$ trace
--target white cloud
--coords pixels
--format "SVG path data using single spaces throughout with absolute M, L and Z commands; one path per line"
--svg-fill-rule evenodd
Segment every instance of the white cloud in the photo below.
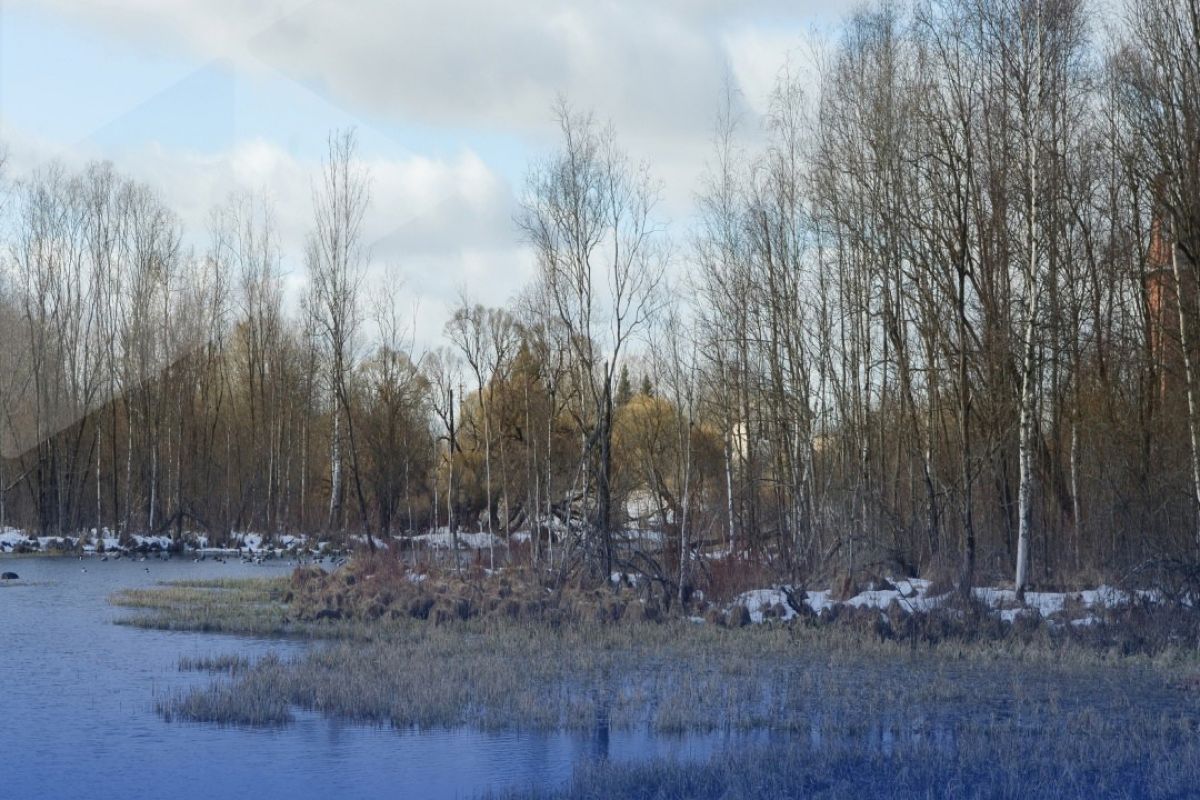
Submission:
M 723 44 L 732 74 L 749 108 L 759 114 L 767 113 L 771 94 L 785 66 L 795 70 L 812 70 L 813 44 L 812 34 L 793 29 L 783 30 L 746 25 L 735 28 L 723 35 Z
M 323 87 L 336 101 L 362 111 L 445 125 L 475 125 L 524 130 L 544 130 L 551 101 L 560 92 L 615 119 L 619 128 L 692 135 L 708 126 L 725 71 L 725 59 L 732 41 L 737 72 L 758 81 L 773 70 L 769 63 L 787 49 L 790 33 L 846 3 L 760 1 L 750 3 L 677 1 L 651 4 L 636 0 L 567 4 L 551 0 L 406 0 L 329 0 L 254 2 L 227 0 L 110 0 L 100 3 L 83 0 L 45 0 L 54 8 L 150 46 L 168 49 L 182 45 L 201 58 L 230 58 L 245 68 L 266 67 Z

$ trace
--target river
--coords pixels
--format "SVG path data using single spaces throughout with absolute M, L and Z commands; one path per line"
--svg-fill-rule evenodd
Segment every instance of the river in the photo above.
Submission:
M 484 732 L 469 730 L 406 731 L 342 723 L 313 714 L 298 714 L 295 724 L 279 729 L 249 729 L 164 721 L 155 711 L 155 697 L 212 680 L 207 674 L 179 672 L 180 656 L 200 657 L 239 653 L 253 659 L 273 651 L 285 657 L 311 644 L 289 640 L 149 630 L 113 624 L 126 611 L 109 605 L 105 599 L 118 589 L 145 586 L 172 579 L 276 575 L 289 568 L 285 562 L 250 565 L 237 562 L 145 561 L 25 557 L 0 559 L 0 571 L 17 571 L 21 580 L 0 586 L 0 798 L 7 800 L 171 798 L 205 800 L 291 798 L 466 798 L 491 790 L 556 786 L 567 781 L 575 764 L 602 756 L 618 763 L 662 756 L 682 759 L 703 758 L 724 743 L 722 734 L 677 738 L 614 730 L 602 738 L 574 733 Z

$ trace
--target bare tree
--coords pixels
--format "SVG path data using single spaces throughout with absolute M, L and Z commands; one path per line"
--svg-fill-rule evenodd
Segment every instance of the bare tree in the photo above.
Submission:
M 581 385 L 587 388 L 589 419 L 581 420 L 585 443 L 582 458 L 590 460 L 596 498 L 592 528 L 600 546 L 593 563 L 607 578 L 613 565 L 611 492 L 613 388 L 621 357 L 630 339 L 643 329 L 653 314 L 664 258 L 660 232 L 652 216 L 658 194 L 644 167 L 631 167 L 611 127 L 601 128 L 592 115 L 575 111 L 562 99 L 554 109 L 563 149 L 531 171 L 520 224 L 529 242 L 535 247 L 544 284 L 570 342 Z
M 492 477 L 492 432 L 493 400 L 492 383 L 503 377 L 502 372 L 508 363 L 515 345 L 515 332 L 512 317 L 501 309 L 490 309 L 471 302 L 465 294 L 460 299 L 460 305 L 446 324 L 446 334 L 460 351 L 476 380 L 477 395 L 483 423 L 483 436 L 485 459 L 485 486 L 487 529 L 489 536 L 489 556 L 494 568 L 494 530 L 495 508 Z M 505 491 L 506 534 L 511 512 Z
M 460 368 L 456 356 L 447 348 L 438 348 L 427 353 L 423 361 L 422 368 L 430 394 L 430 404 L 446 433 L 435 441 L 446 441 L 445 460 L 447 476 L 446 502 L 447 528 L 450 533 L 455 567 L 458 568 L 458 525 L 454 512 L 455 508 L 454 463 L 456 454 L 459 450 L 455 417 L 456 405 L 455 391 L 459 383 Z M 437 486 L 437 476 L 435 471 L 434 481 Z
M 312 306 L 321 329 L 329 362 L 329 383 L 334 402 L 331 448 L 331 483 L 329 521 L 332 528 L 342 526 L 342 443 L 342 424 L 346 426 L 347 442 L 362 525 L 372 550 L 374 545 L 361 478 L 348 383 L 355 364 L 358 327 L 360 322 L 360 292 L 367 256 L 362 240 L 362 225 L 369 202 L 369 176 L 356 157 L 357 139 L 352 129 L 329 135 L 327 158 L 313 192 L 315 229 L 309 238 L 306 261 L 313 301 Z

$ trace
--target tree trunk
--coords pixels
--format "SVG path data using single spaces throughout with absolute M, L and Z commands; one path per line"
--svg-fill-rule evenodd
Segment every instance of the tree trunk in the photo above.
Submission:
M 1192 345 L 1184 304 L 1184 283 L 1178 256 L 1178 246 L 1171 244 L 1171 260 L 1176 292 L 1176 303 L 1180 335 L 1180 339 L 1185 376 L 1186 402 L 1187 401 L 1194 508 L 1196 514 L 1195 529 L 1196 546 L 1200 551 L 1200 411 L 1197 406 L 1197 393 L 1195 369 L 1193 364 Z

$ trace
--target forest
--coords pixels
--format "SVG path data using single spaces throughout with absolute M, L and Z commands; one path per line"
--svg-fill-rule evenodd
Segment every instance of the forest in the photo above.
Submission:
M 269 201 L 242 193 L 213 209 L 209 231 L 189 232 L 154 191 L 101 162 L 77 170 L 49 162 L 26 174 L 0 169 L 0 524 L 47 536 L 151 533 L 221 542 L 237 531 L 311 535 L 376 550 L 426 531 L 493 533 L 511 560 L 580 573 L 644 572 L 683 590 L 706 560 L 741 559 L 789 576 L 834 575 L 877 564 L 910 575 L 948 574 L 957 583 L 1015 577 L 1016 587 L 1127 575 L 1150 564 L 1200 561 L 1200 0 L 1142 0 L 1113 19 L 1098 0 L 921 0 L 871 3 L 846 20 L 811 74 L 782 64 L 768 115 L 751 119 L 734 96 L 713 99 L 712 151 L 691 220 L 665 222 L 654 167 L 626 149 L 603 113 L 560 100 L 552 109 L 559 145 L 529 164 L 512 230 L 536 258 L 537 278 L 515 298 L 495 298 L 486 285 L 466 286 L 437 346 L 417 348 L 404 285 L 379 279 L 360 225 L 373 196 L 354 130 L 333 131 L 312 192 L 313 215 L 294 297 Z

